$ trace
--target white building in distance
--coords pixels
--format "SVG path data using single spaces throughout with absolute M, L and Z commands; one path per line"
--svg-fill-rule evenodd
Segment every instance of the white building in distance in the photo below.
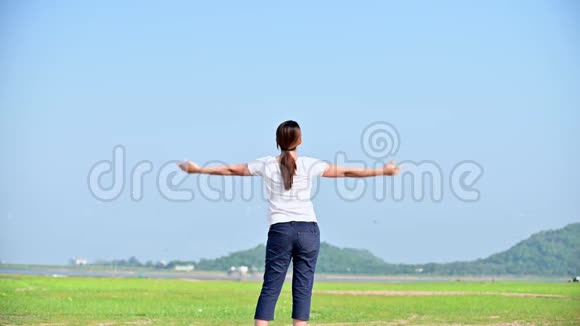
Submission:
M 188 265 L 175 265 L 175 271 L 186 271 L 184 272 L 193 271 L 194 269 L 194 265 L 190 264 Z
M 70 260 L 70 264 L 75 265 L 87 265 L 88 262 L 87 259 L 79 257 L 72 257 Z

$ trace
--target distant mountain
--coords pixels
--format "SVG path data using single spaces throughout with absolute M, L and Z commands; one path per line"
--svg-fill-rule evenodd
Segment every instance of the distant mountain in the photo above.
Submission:
M 381 258 L 374 256 L 369 250 L 346 248 L 340 248 L 322 241 L 317 266 L 317 271 L 327 273 L 384 273 L 386 268 L 390 264 L 386 264 Z M 261 244 L 253 248 L 232 253 L 226 256 L 215 259 L 202 259 L 198 262 L 187 262 L 195 264 L 197 270 L 212 270 L 223 271 L 227 270 L 232 266 L 238 266 L 245 265 L 256 271 L 263 271 L 265 259 L 265 245 Z M 391 265 L 394 272 L 405 272 L 396 270 L 398 265 Z M 186 263 L 180 260 L 180 264 Z M 170 265 L 175 264 L 172 261 Z
M 427 264 L 424 268 L 425 272 L 441 274 L 474 274 L 499 275 L 503 274 L 524 275 L 578 275 L 580 271 L 580 223 L 573 223 L 561 229 L 538 232 L 507 250 L 490 256 L 486 258 L 470 262 L 462 262 L 443 264 Z
M 316 272 L 327 273 L 380 274 L 388 275 L 403 274 L 451 275 L 553 275 L 559 276 L 580 274 L 580 223 L 574 223 L 561 229 L 539 232 L 520 242 L 508 250 L 494 254 L 486 258 L 473 261 L 448 263 L 410 264 L 390 264 L 375 256 L 369 250 L 336 247 L 325 242 L 321 243 L 321 247 Z M 215 259 L 203 259 L 198 262 L 193 262 L 198 270 L 215 270 L 224 271 L 233 266 L 245 265 L 256 271 L 262 271 L 265 257 L 265 246 L 261 244 L 251 249 L 237 252 Z
M 226 271 L 232 266 L 240 266 L 244 265 L 254 269 L 255 270 L 263 271 L 263 267 L 265 260 L 265 244 L 261 244 L 253 248 L 232 253 L 226 256 L 215 259 L 202 259 L 196 263 L 194 262 L 196 270 L 207 270 Z

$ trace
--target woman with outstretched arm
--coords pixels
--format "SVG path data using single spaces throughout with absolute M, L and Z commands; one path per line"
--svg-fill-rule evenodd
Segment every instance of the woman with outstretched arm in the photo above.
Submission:
M 293 306 L 292 311 L 293 325 L 306 325 L 310 315 L 312 290 L 315 270 L 320 247 L 320 232 L 315 212 L 311 200 L 312 178 L 321 176 L 330 178 L 351 177 L 394 176 L 400 172 L 400 167 L 393 161 L 380 168 L 373 169 L 339 166 L 315 158 L 297 155 L 297 148 L 302 142 L 300 127 L 296 121 L 289 120 L 280 124 L 276 131 L 277 146 L 281 151 L 278 156 L 265 156 L 248 163 L 233 165 L 225 165 L 210 167 L 202 167 L 190 161 L 180 162 L 179 167 L 185 172 L 217 175 L 262 176 L 269 204 L 269 228 L 266 248 L 265 267 L 262 287 L 254 315 L 255 326 L 268 325 L 268 321 L 273 320 L 275 308 L 290 262 L 293 261 L 292 287 Z

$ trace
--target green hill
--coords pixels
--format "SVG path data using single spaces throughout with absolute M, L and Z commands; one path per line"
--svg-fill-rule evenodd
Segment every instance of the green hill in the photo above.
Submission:
M 406 264 L 390 264 L 375 256 L 369 250 L 336 247 L 325 242 L 321 243 L 321 247 L 316 271 L 323 273 L 381 274 L 388 275 L 417 273 L 429 275 L 542 275 L 568 276 L 580 274 L 580 223 L 575 223 L 560 229 L 540 232 L 520 242 L 508 250 L 494 254 L 486 258 L 473 261 L 445 263 L 434 263 L 414 265 Z M 238 266 L 245 265 L 257 271 L 263 271 L 265 252 L 265 246 L 261 244 L 248 250 L 240 251 L 215 259 L 203 259 L 198 262 L 193 262 L 198 270 L 227 270 L 232 266 Z
M 494 254 L 486 258 L 470 263 L 472 268 L 477 267 L 489 274 L 526 274 L 549 275 L 577 275 L 580 271 L 580 223 L 576 223 L 557 230 L 543 231 L 535 234 L 525 240 L 520 242 L 508 250 Z
M 338 273 L 367 273 L 371 272 L 378 273 L 382 273 L 385 265 L 383 260 L 375 256 L 368 250 L 345 248 L 344 249 L 333 246 L 325 242 L 322 242 L 317 266 L 317 270 L 321 272 Z M 262 272 L 265 258 L 265 245 L 261 244 L 253 248 L 232 253 L 226 256 L 215 259 L 203 259 L 195 264 L 197 269 L 204 270 L 227 270 L 232 266 L 239 266 L 244 265 L 251 267 Z
M 261 244 L 253 248 L 232 253 L 226 256 L 215 259 L 202 259 L 196 263 L 194 262 L 196 269 L 203 270 L 209 270 L 226 271 L 232 266 L 240 266 L 244 265 L 262 271 L 265 258 L 265 244 Z

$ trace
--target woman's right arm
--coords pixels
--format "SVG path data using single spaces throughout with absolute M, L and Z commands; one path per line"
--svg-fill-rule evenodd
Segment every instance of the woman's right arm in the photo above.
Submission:
M 355 177 L 359 178 L 364 177 L 381 176 L 383 175 L 392 176 L 396 175 L 400 172 L 401 166 L 395 165 L 396 161 L 394 160 L 384 165 L 382 168 L 370 169 L 372 168 L 366 168 L 348 167 L 330 164 L 322 175 L 324 177 L 332 178 L 345 177 Z

